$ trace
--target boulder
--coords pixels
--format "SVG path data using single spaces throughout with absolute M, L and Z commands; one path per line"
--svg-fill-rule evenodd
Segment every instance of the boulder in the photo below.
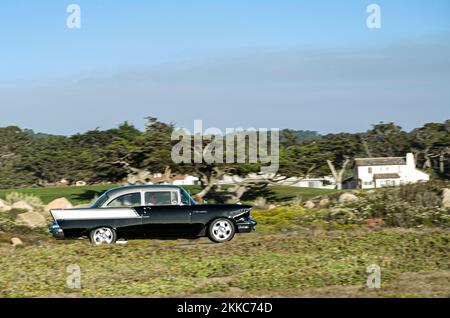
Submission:
M 45 211 L 47 212 L 52 209 L 69 209 L 73 208 L 72 204 L 66 198 L 62 197 L 54 200 L 47 205 L 46 204 Z
M 358 200 L 358 197 L 354 194 L 346 192 L 339 196 L 339 203 L 343 203 L 350 202 Z
M 24 201 L 19 201 L 15 203 L 11 206 L 13 210 L 14 209 L 20 209 L 30 211 L 34 210 L 33 209 L 33 207 L 31 205 Z
M 312 209 L 315 208 L 315 203 L 311 200 L 307 201 L 304 205 L 304 207 L 308 209 Z
M 0 199 L 0 212 L 3 212 L 11 210 L 11 207 L 4 201 Z
M 18 215 L 16 221 L 23 223 L 32 228 L 39 227 L 44 227 L 48 224 L 46 224 L 46 220 L 44 216 L 37 212 L 27 212 Z
M 369 218 L 364 221 L 364 224 L 369 227 L 374 228 L 383 226 L 385 223 L 383 219 L 381 218 Z
M 326 197 L 324 198 L 322 198 L 319 203 L 319 207 L 328 207 L 330 204 L 330 199 Z
M 450 189 L 446 188 L 444 188 L 442 194 L 442 207 L 445 208 L 450 208 Z
M 16 246 L 23 245 L 23 243 L 21 239 L 16 237 L 12 237 L 14 238 L 11 238 L 11 243 L 14 247 Z
M 355 218 L 355 216 L 353 212 L 349 209 L 340 207 L 335 207 L 331 209 L 330 208 L 329 214 L 332 218 L 335 221 L 340 224 L 347 224 Z

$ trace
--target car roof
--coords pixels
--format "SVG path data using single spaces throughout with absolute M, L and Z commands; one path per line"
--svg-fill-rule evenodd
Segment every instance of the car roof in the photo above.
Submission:
M 119 192 L 128 193 L 133 191 L 134 190 L 141 191 L 139 190 L 159 189 L 165 189 L 169 190 L 176 189 L 182 189 L 180 186 L 167 184 L 159 184 L 155 185 L 131 185 L 113 188 L 105 192 L 107 194 Z

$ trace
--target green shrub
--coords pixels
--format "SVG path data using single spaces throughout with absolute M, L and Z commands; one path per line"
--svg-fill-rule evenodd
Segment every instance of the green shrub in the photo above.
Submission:
M 343 204 L 342 207 L 352 212 L 355 217 L 350 219 L 350 223 L 360 223 L 369 218 L 382 218 L 388 226 L 401 227 L 431 226 L 448 227 L 450 224 L 450 209 L 441 207 L 441 200 L 442 189 L 449 184 L 442 182 L 429 182 L 427 183 L 421 183 L 404 185 L 399 187 L 377 189 L 376 191 L 362 194 L 359 200 Z
M 261 211 L 255 210 L 252 214 L 259 223 L 258 229 L 265 231 L 279 231 L 289 230 L 297 227 L 320 228 L 332 230 L 341 229 L 348 229 L 355 225 L 363 224 L 370 219 L 382 219 L 384 226 L 409 228 L 425 226 L 446 228 L 450 226 L 450 209 L 441 207 L 441 201 L 442 189 L 449 184 L 441 182 L 411 184 L 392 188 L 384 188 L 369 192 L 360 192 L 358 200 L 341 204 L 336 203 L 329 208 L 309 210 L 297 205 L 289 205 L 268 211 Z
M 14 204 L 14 203 L 22 201 L 27 203 L 28 204 L 33 207 L 38 207 L 43 205 L 41 199 L 37 196 L 30 194 L 21 193 L 17 192 L 11 192 L 7 194 L 6 193 L 5 199 L 8 204 Z

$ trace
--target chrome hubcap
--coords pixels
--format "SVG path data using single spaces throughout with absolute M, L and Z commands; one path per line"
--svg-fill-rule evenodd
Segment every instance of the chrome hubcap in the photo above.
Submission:
M 111 244 L 113 240 L 113 232 L 108 228 L 98 228 L 100 229 L 96 229 L 93 236 L 94 243 L 97 245 L 104 244 Z
M 229 222 L 225 221 L 218 221 L 213 225 L 212 232 L 214 236 L 217 240 L 224 240 L 228 239 L 231 235 L 232 231 L 232 228 Z

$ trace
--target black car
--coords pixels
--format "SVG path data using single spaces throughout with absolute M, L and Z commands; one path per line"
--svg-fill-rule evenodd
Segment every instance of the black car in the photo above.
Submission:
M 49 231 L 57 238 L 75 238 L 88 236 L 93 244 L 112 244 L 119 238 L 129 239 L 136 238 L 193 238 L 207 236 L 214 242 L 219 243 L 230 241 L 236 233 L 247 233 L 253 231 L 257 222 L 252 219 L 250 213 L 252 206 L 237 204 L 197 204 L 182 187 L 170 185 L 144 185 L 142 186 L 128 186 L 111 189 L 100 196 L 90 208 L 66 209 L 53 209 L 49 211 L 55 221 Z

